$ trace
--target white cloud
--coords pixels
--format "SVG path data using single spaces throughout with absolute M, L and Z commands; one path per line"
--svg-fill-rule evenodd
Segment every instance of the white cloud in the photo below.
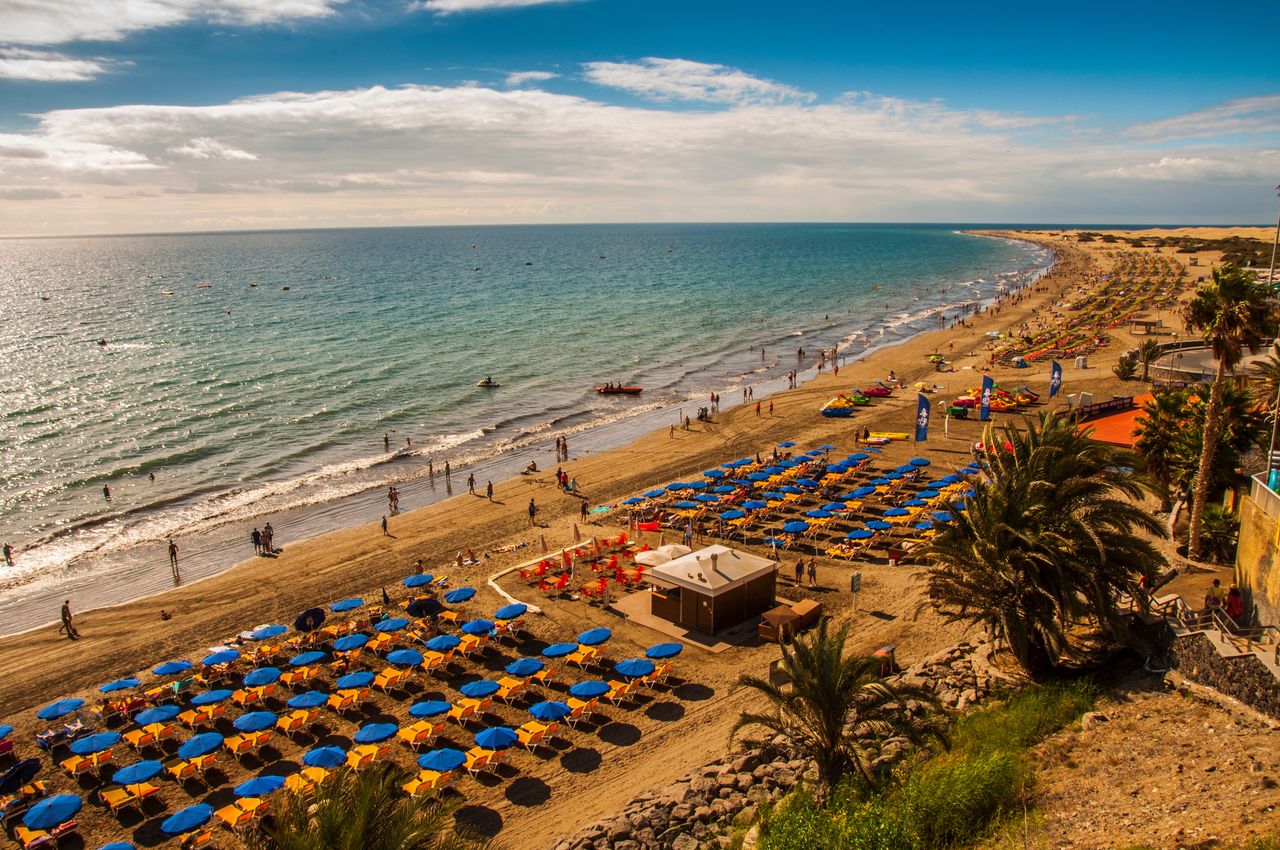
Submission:
M 459 13 L 497 9 L 517 8 L 573 2 L 575 0 L 418 0 L 410 5 L 410 10 L 424 10 L 442 14 Z
M 1126 134 L 1138 138 L 1166 141 L 1203 138 L 1220 138 L 1228 135 L 1271 133 L 1280 131 L 1280 93 L 1235 99 L 1171 118 L 1148 122 L 1130 127 Z
M 1140 180 L 1188 182 L 1235 180 L 1256 180 L 1265 182 L 1280 174 L 1280 149 L 1274 150 L 1252 150 L 1245 152 L 1219 151 L 1200 156 L 1163 156 L 1154 161 L 1138 162 L 1106 170 L 1105 175 Z
M 0 42 L 12 45 L 52 45 L 80 41 L 116 41 L 135 31 L 164 27 L 191 21 L 206 21 L 237 25 L 275 24 L 330 15 L 345 0 L 91 0 L 4 0 L 0 5 Z
M 45 82 L 66 82 L 90 80 L 107 71 L 105 59 L 79 59 L 48 51 L 0 47 L 0 78 L 5 79 Z
M 193 158 L 206 160 L 215 159 L 252 161 L 259 159 L 254 154 L 228 146 L 215 139 L 207 137 L 193 138 L 184 145 L 168 149 L 174 153 Z
M 658 101 L 676 100 L 736 104 L 754 102 L 810 101 L 814 96 L 791 86 L 759 78 L 726 66 L 679 59 L 648 57 L 635 62 L 585 62 L 585 78 L 598 85 L 619 89 Z
M 554 73 L 543 71 L 522 71 L 509 73 L 506 77 L 505 82 L 507 86 L 518 86 L 532 82 L 543 82 L 557 77 L 558 75 Z

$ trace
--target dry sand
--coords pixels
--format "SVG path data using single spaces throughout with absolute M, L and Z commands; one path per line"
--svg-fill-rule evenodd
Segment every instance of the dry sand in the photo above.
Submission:
M 291 621 L 302 609 L 353 594 L 375 600 L 382 585 L 397 599 L 414 559 L 482 591 L 464 610 L 478 615 L 495 610 L 500 598 L 483 584 L 488 574 L 532 557 L 533 548 L 495 556 L 482 567 L 446 568 L 459 548 L 492 549 L 524 538 L 534 547 L 543 535 L 553 548 L 570 542 L 579 501 L 558 491 L 549 472 L 497 482 L 494 502 L 465 494 L 392 519 L 388 538 L 373 523 L 293 544 L 277 559 L 256 558 L 206 581 L 115 608 L 80 613 L 76 622 L 84 638 L 72 644 L 51 627 L 0 640 L 0 718 L 17 726 L 21 752 L 29 751 L 36 707 L 65 695 L 97 696 L 94 686 L 173 657 L 199 658 L 203 650 L 254 624 Z M 927 446 L 894 443 L 876 467 L 894 467 L 916 452 L 929 455 L 940 470 L 968 462 L 970 444 L 980 437 L 981 424 L 955 420 L 945 437 L 940 408 L 956 394 L 979 383 L 987 330 L 1006 330 L 1077 290 L 1097 268 L 1108 269 L 1121 250 L 1113 245 L 1087 245 L 1045 235 L 1018 234 L 1055 246 L 1060 262 L 1021 304 L 982 314 L 967 327 L 925 334 L 774 397 L 774 413 L 757 418 L 750 405 L 722 411 L 712 423 L 694 423 L 691 431 L 656 432 L 620 448 L 564 464 L 594 504 L 609 504 L 663 482 L 690 477 L 729 458 L 766 452 L 785 438 L 804 446 L 828 442 L 851 450 L 855 428 L 909 431 L 914 420 L 915 392 L 905 391 L 861 409 L 852 419 L 825 419 L 816 411 L 834 392 L 884 378 L 891 368 L 909 385 L 919 379 L 943 387 L 933 397 L 935 418 Z M 712 655 L 690 648 L 678 662 L 683 684 L 634 709 L 608 711 L 611 721 L 599 729 L 578 731 L 556 754 L 516 754 L 515 770 L 493 781 L 463 780 L 461 819 L 515 847 L 539 848 L 620 807 L 626 800 L 722 753 L 742 702 L 731 686 L 742 672 L 761 673 L 778 654 L 776 647 L 756 645 Z M 782 588 L 787 597 L 815 596 L 853 626 L 854 648 L 866 651 L 893 644 L 904 666 L 965 636 L 965 630 L 916 611 L 921 598 L 910 568 L 820 561 L 818 590 Z M 664 637 L 583 602 L 548 603 L 532 627 L 543 640 L 568 639 L 592 623 L 615 628 L 608 655 L 616 659 L 632 655 Z M 162 809 L 119 821 L 91 802 L 80 819 L 93 847 L 115 837 L 155 846 Z M 1109 365 L 1133 340 L 1120 330 L 1105 351 L 1093 354 L 1088 370 L 1067 369 L 1064 392 L 1090 389 L 1098 399 L 1122 389 Z M 994 370 L 998 382 L 1029 385 L 1047 399 L 1048 366 Z M 231 786 L 261 769 L 252 759 L 241 767 L 224 758 L 229 776 L 214 774 L 213 803 L 229 800 Z M 623 517 L 605 513 L 583 533 L 617 534 Z M 862 569 L 866 580 L 857 613 L 847 591 L 850 570 Z M 927 355 L 951 352 L 956 372 L 935 373 Z M 403 721 L 408 703 L 378 696 L 379 709 Z M 195 801 L 166 782 L 168 812 Z M 529 529 L 526 510 L 530 498 L 537 499 L 541 528 Z M 60 790 L 75 790 L 73 783 L 47 769 L 44 777 Z M 296 760 L 305 747 L 283 742 L 280 759 Z M 520 653 L 508 650 L 486 664 L 495 670 Z M 527 717 L 517 708 L 498 712 L 517 724 Z M 334 721 L 332 732 L 349 735 L 356 725 Z M 410 765 L 408 751 L 396 748 L 396 760 Z M 158 619 L 162 607 L 175 615 L 169 622 Z

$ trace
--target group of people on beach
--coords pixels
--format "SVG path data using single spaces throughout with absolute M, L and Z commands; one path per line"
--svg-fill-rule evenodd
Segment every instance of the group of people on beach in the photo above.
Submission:
M 392 485 L 388 487 L 388 494 L 387 494 L 389 510 L 392 516 L 399 514 L 399 505 L 400 493 L 396 486 Z
M 273 544 L 273 537 L 274 531 L 272 525 L 268 522 L 261 531 L 255 527 L 251 533 L 251 539 L 254 549 L 256 555 L 274 555 L 277 551 Z
M 558 435 L 555 442 L 556 456 L 556 462 L 568 462 L 569 458 L 569 452 L 567 438 Z

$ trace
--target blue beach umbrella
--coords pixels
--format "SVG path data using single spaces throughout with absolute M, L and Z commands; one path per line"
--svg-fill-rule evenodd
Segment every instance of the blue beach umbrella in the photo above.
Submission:
M 82 809 L 83 801 L 79 796 L 71 794 L 58 794 L 39 801 L 30 808 L 23 817 L 23 823 L 29 830 L 49 830 L 69 821 Z
M 623 500 L 621 504 L 631 506 L 644 503 L 645 499 L 640 497 L 632 497 L 625 500 Z
M 962 480 L 958 475 L 950 474 L 938 480 L 947 485 L 960 483 Z
M 441 653 L 449 652 L 460 644 L 460 639 L 455 635 L 445 634 L 447 635 L 439 635 L 427 641 L 426 646 L 428 650 Z
M 398 729 L 397 725 L 393 723 L 370 723 L 357 730 L 353 737 L 354 742 L 360 744 L 373 744 L 382 742 L 395 735 Z
M 102 846 L 97 850 L 137 850 L 137 848 L 132 844 L 128 842 L 112 842 Z
M 719 497 L 713 494 L 706 493 L 695 495 L 694 500 L 701 503 L 707 504 L 712 503 L 716 503 L 720 501 Z
M 691 501 L 685 500 L 674 503 L 673 507 L 682 510 L 691 510 L 696 509 L 699 507 L 698 503 Z
M 790 495 L 802 495 L 804 491 L 798 487 L 790 485 L 785 485 L 778 488 L 780 492 Z
M 28 758 L 18 762 L 0 775 L 0 795 L 6 798 L 18 791 L 31 782 L 41 770 L 42 766 L 40 760 L 36 758 Z
M 416 703 L 410 707 L 408 712 L 411 716 L 421 718 L 433 717 L 448 713 L 452 707 L 450 702 L 439 700 L 430 700 Z
M 236 660 L 240 657 L 239 651 L 234 649 L 226 649 L 209 654 L 201 660 L 201 664 L 206 667 L 227 664 Z
M 285 776 L 273 775 L 266 775 L 252 778 L 236 786 L 233 790 L 237 797 L 260 797 L 270 794 L 284 786 Z
M 339 638 L 333 645 L 334 650 L 340 652 L 347 652 L 362 648 L 369 640 L 368 636 L 361 633 L 356 633 Z
M 910 512 L 904 508 L 896 508 L 889 508 L 883 511 L 883 515 L 887 517 L 898 517 L 910 515 Z
M 653 645 L 646 650 L 646 657 L 660 660 L 674 657 L 679 655 L 683 650 L 683 645 L 679 643 L 668 642 Z
M 744 518 L 747 513 L 743 510 L 737 509 L 732 509 L 724 511 L 720 514 L 720 518 L 727 521 Z
M 500 684 L 492 680 L 480 679 L 462 685 L 458 690 L 464 695 L 473 699 L 482 699 L 492 695 L 501 688 Z
M 812 489 L 816 488 L 820 486 L 818 481 L 812 478 L 801 478 L 797 480 L 797 485 L 803 488 Z
M 950 513 L 945 511 L 938 511 L 931 514 L 932 519 L 938 522 L 951 522 L 954 520 L 954 516 Z
M 932 463 L 929 459 L 921 457 L 917 457 L 909 459 L 909 464 L 916 467 L 926 467 Z
M 475 735 L 475 742 L 477 746 L 492 750 L 500 750 L 509 747 L 518 740 L 516 733 L 510 728 L 502 726 L 485 728 Z
M 469 635 L 480 635 L 489 634 L 495 628 L 495 624 L 491 621 L 483 619 L 476 619 L 464 623 L 460 630 Z
M 163 821 L 160 827 L 163 832 L 169 835 L 178 835 L 192 831 L 202 826 L 212 818 L 214 811 L 212 807 L 204 803 L 198 803 L 180 810 Z
M 872 495 L 877 492 L 877 487 L 873 486 L 863 486 L 852 491 L 853 498 L 864 498 Z
M 735 488 L 727 485 L 722 485 L 714 488 L 709 492 L 719 495 L 728 495 L 735 492 Z
M 287 703 L 288 707 L 294 709 L 306 709 L 315 708 L 326 703 L 329 699 L 329 695 L 320 691 L 312 690 L 297 695 L 289 699 Z
M 565 657 L 572 654 L 578 650 L 578 645 L 575 643 L 558 643 L 547 647 L 540 653 L 543 657 L 552 659 Z
M 282 674 L 278 668 L 272 667 L 263 667 L 252 670 L 244 676 L 243 684 L 248 687 L 259 687 L 274 683 L 278 681 Z
M 732 483 L 741 487 L 751 487 L 754 483 L 756 483 L 744 478 L 736 478 L 732 479 Z
M 308 633 L 313 632 L 319 628 L 324 622 L 326 618 L 324 610 L 320 608 L 311 608 L 302 612 L 295 618 L 294 625 L 295 630 L 301 633 Z
M 923 507 L 928 505 L 928 503 L 925 499 L 914 498 L 903 503 L 903 507 Z
M 187 671 L 193 666 L 190 661 L 180 660 L 171 660 L 163 663 L 152 669 L 152 673 L 157 675 L 164 676 L 175 675 Z
M 192 759 L 205 755 L 218 749 L 222 744 L 224 739 L 221 734 L 214 732 L 206 732 L 194 736 L 183 743 L 178 750 L 178 756 L 183 759 Z
M 846 534 L 846 539 L 853 540 L 864 540 L 874 537 L 874 531 L 865 528 L 863 529 L 854 529 Z
M 762 542 L 767 545 L 774 546 L 785 546 L 788 541 L 772 537 L 765 537 Z
M 869 455 L 862 453 L 854 453 L 847 456 L 847 461 L 851 463 L 859 463 L 869 459 Z
M 178 705 L 168 704 L 154 707 L 143 711 L 134 716 L 133 721 L 140 726 L 146 726 L 157 723 L 165 723 L 177 716 L 182 711 Z
M 417 762 L 422 769 L 435 771 L 439 773 L 446 773 L 456 769 L 466 762 L 466 754 L 459 750 L 450 748 L 441 748 L 424 753 L 418 757 Z
M 927 489 L 919 491 L 916 495 L 918 498 L 927 500 L 936 498 L 940 496 L 940 492 L 932 489 Z
M 827 472 L 835 474 L 843 474 L 849 471 L 846 465 L 839 463 L 831 464 L 826 467 Z
M 499 608 L 494 615 L 495 620 L 512 620 L 522 616 L 528 611 L 528 606 L 523 603 L 512 603 Z
M 770 466 L 762 470 L 770 475 L 780 475 L 786 472 L 786 468 L 779 466 Z
M 799 520 L 794 520 L 784 524 L 783 529 L 783 533 L 790 534 L 797 534 L 805 532 L 810 528 L 807 522 Z
M 408 626 L 409 622 L 408 618 L 386 618 L 373 625 L 373 628 L 377 631 L 384 633 L 389 633 L 401 630 Z
M 348 690 L 364 688 L 372 684 L 374 680 L 374 674 L 368 671 L 359 671 L 344 675 L 337 680 L 336 687 L 342 690 Z
M 877 477 L 872 479 L 867 483 L 873 487 L 877 487 L 884 486 L 890 483 L 890 479 L 883 477 Z
M 933 529 L 934 525 L 933 521 L 926 520 L 914 524 L 913 528 L 920 530 L 929 530 Z
M 892 472 L 885 473 L 884 478 L 890 481 L 897 481 L 902 480 L 904 474 L 894 471 L 890 471 Z
M 818 447 L 820 451 L 824 452 L 834 450 L 837 448 L 835 445 L 827 444 L 823 444 Z
M 545 668 L 545 663 L 539 659 L 533 658 L 521 658 L 512 662 L 505 667 L 505 671 L 513 676 L 523 677 L 527 677 L 537 673 Z
M 967 511 L 967 505 L 962 501 L 954 501 L 951 505 L 953 510 L 959 512 L 963 512 Z
M 846 509 L 846 505 L 842 502 L 831 502 L 822 506 L 822 509 L 831 512 L 839 512 Z
M 433 574 L 416 574 L 406 577 L 402 582 L 403 586 L 410 588 L 416 588 L 430 585 L 434 580 Z
M 755 473 L 751 473 L 745 476 L 748 481 L 755 482 L 764 482 L 769 480 L 771 476 L 762 472 L 757 472 Z
M 892 529 L 892 525 L 886 521 L 882 520 L 870 520 L 865 523 L 866 527 L 875 531 L 880 531 Z
M 778 462 L 778 466 L 780 466 L 786 469 L 791 469 L 796 467 L 800 465 L 796 460 L 787 459 Z
M 59 700 L 40 709 L 37 713 L 38 718 L 44 720 L 54 720 L 76 711 L 84 705 L 84 700 L 77 698 Z
M 224 701 L 232 696 L 232 691 L 227 689 L 215 689 L 197 695 L 191 699 L 191 705 L 199 707 L 215 704 Z
M 573 711 L 566 703 L 558 701 L 546 701 L 536 703 L 528 709 L 531 716 L 538 720 L 547 721 L 558 721 L 569 715 Z
M 287 626 L 276 624 L 261 627 L 254 630 L 249 635 L 250 639 L 257 641 L 271 639 L 287 632 Z
M 330 605 L 330 609 L 337 613 L 341 613 L 353 610 L 364 605 L 364 601 L 359 598 L 348 598 L 336 602 Z
M 778 443 L 777 446 L 783 448 L 788 448 L 793 447 L 797 444 L 793 441 L 788 440 Z
M 333 746 L 322 746 L 311 749 L 302 756 L 302 763 L 309 767 L 332 768 L 346 763 L 347 754 L 344 749 Z
M 109 749 L 119 742 L 121 735 L 116 732 L 112 731 L 94 734 L 79 738 L 70 744 L 70 751 L 77 755 L 91 755 Z
M 400 649 L 388 653 L 386 657 L 386 662 L 397 665 L 412 666 L 423 664 L 424 656 L 416 650 L 410 649 Z
M 605 681 L 588 681 L 577 683 L 569 688 L 569 694 L 579 699 L 590 699 L 598 697 L 609 692 L 610 687 Z
M 666 490 L 670 492 L 677 492 L 682 490 L 686 488 L 686 485 L 682 482 L 675 482 L 666 486 Z
M 830 511 L 823 509 L 813 509 L 805 512 L 805 516 L 816 519 L 822 519 L 829 518 L 833 515 Z
M 257 711 L 244 714 L 234 720 L 233 725 L 236 730 L 243 732 L 257 732 L 270 728 L 276 724 L 277 717 L 274 713 L 266 711 Z
M 655 499 L 666 495 L 666 489 L 656 489 L 648 491 L 643 494 L 647 499 Z
M 694 481 L 686 484 L 686 489 L 701 491 L 706 489 L 708 486 L 707 482 L 703 481 Z
M 917 468 L 909 464 L 905 464 L 898 467 L 894 470 L 897 473 L 905 476 L 914 473 Z
M 604 643 L 610 639 L 612 635 L 612 631 L 608 628 L 602 627 L 596 627 L 584 631 L 577 636 L 578 643 L 587 646 L 596 646 Z
M 135 688 L 141 683 L 138 679 L 131 677 L 127 677 L 109 683 L 99 687 L 99 691 L 103 693 L 110 693 Z
M 742 503 L 742 508 L 749 510 L 756 510 L 768 508 L 768 502 L 757 499 L 755 500 L 747 500 Z
M 467 601 L 476 595 L 474 588 L 463 586 L 450 591 L 445 596 L 445 601 L 451 604 L 455 604 Z
M 647 659 L 636 658 L 634 659 L 627 659 L 616 664 L 614 670 L 620 675 L 626 678 L 637 678 L 648 675 L 654 672 L 655 666 L 651 660 Z
M 311 650 L 299 654 L 290 659 L 289 664 L 294 667 L 301 667 L 321 661 L 325 658 L 325 654 L 319 651 Z

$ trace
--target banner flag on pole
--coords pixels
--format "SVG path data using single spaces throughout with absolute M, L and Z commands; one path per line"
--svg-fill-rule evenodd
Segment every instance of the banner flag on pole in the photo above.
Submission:
M 930 414 L 930 403 L 927 397 L 922 393 L 918 395 L 918 401 L 915 434 L 915 442 L 923 442 L 927 440 L 928 429 Z
M 1062 383 L 1062 367 L 1057 361 L 1053 361 L 1051 365 L 1051 374 L 1049 388 L 1049 399 L 1054 398 L 1060 390 Z
M 979 416 L 980 421 L 988 421 L 990 417 L 990 403 L 994 382 L 989 375 L 983 377 L 982 383 Z

